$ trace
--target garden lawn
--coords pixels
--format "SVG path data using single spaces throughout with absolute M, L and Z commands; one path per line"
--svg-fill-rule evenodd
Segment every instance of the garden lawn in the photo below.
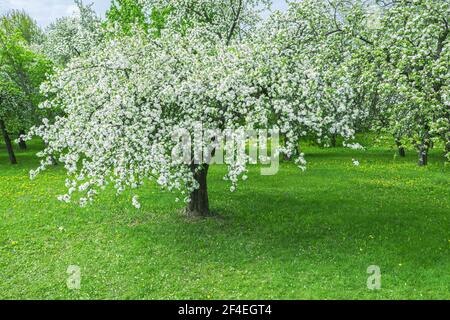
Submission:
M 222 179 L 226 171 L 224 166 L 212 166 L 209 177 L 211 208 L 219 217 L 190 221 L 181 214 L 182 203 L 175 203 L 173 196 L 151 185 L 139 190 L 141 210 L 131 207 L 131 193 L 117 197 L 111 189 L 103 193 L 94 204 L 83 209 L 59 202 L 55 197 L 65 192 L 65 173 L 62 166 L 55 167 L 31 181 L 27 173 L 39 164 L 35 154 L 42 144 L 34 141 L 27 152 L 17 152 L 18 166 L 9 165 L 4 145 L 0 144 L 0 299 L 430 299 L 450 299 L 450 168 L 444 164 L 439 153 L 432 153 L 428 168 L 416 167 L 416 154 L 410 151 L 406 160 L 395 157 L 395 151 L 387 148 L 371 148 L 365 151 L 356 151 L 339 148 L 330 149 L 306 148 L 308 170 L 303 172 L 290 163 L 283 163 L 277 176 L 260 176 L 258 167 L 251 167 L 248 181 L 241 183 L 236 193 L 230 193 L 228 183 Z M 367 288 L 367 268 L 371 265 L 379 265 L 382 275 L 381 290 L 372 291 Z M 66 284 L 70 264 L 81 267 L 81 290 L 69 290 Z M 358 160 L 361 166 L 353 166 L 352 159 Z

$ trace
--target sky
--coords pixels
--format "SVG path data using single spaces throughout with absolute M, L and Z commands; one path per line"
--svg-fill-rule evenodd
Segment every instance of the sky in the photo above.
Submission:
M 61 17 L 71 15 L 76 11 L 76 7 L 74 4 L 73 0 L 0 0 L 0 15 L 11 9 L 18 9 L 25 10 L 30 16 L 34 18 L 41 27 L 45 28 L 52 22 Z M 85 0 L 84 3 L 93 3 L 96 12 L 103 16 L 110 5 L 111 0 Z M 287 7 L 284 0 L 273 0 L 273 9 L 283 10 Z

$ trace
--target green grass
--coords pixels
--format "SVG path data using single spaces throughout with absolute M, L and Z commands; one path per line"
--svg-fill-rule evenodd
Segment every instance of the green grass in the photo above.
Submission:
M 209 178 L 211 207 L 221 217 L 195 221 L 187 220 L 180 213 L 181 204 L 175 202 L 172 196 L 148 186 L 140 191 L 141 211 L 130 206 L 130 195 L 116 196 L 111 192 L 103 193 L 95 204 L 84 209 L 58 202 L 56 196 L 64 192 L 65 171 L 60 167 L 49 170 L 31 182 L 28 177 L 29 170 L 37 166 L 36 152 L 41 144 L 34 143 L 27 152 L 18 152 L 19 165 L 12 167 L 8 163 L 4 146 L 0 144 L 0 299 L 306 299 L 450 299 L 450 169 L 442 162 L 440 153 L 433 153 L 428 168 L 417 168 L 415 155 L 411 151 L 406 159 L 395 158 L 393 150 L 377 148 L 355 151 L 339 148 L 326 150 L 313 147 L 307 147 L 308 170 L 303 173 L 290 163 L 283 163 L 278 176 L 261 177 L 257 167 L 251 168 L 249 180 L 241 184 L 237 193 L 231 194 L 227 182 L 223 181 L 224 167 L 213 166 Z M 82 274 L 81 290 L 73 291 L 66 287 L 68 265 L 80 265 Z M 379 265 L 382 273 L 382 290 L 374 291 L 367 290 L 368 265 Z M 352 166 L 352 157 L 362 162 L 359 167 Z

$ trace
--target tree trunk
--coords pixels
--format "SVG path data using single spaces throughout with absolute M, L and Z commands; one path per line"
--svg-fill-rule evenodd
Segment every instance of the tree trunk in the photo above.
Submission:
M 58 163 L 53 155 L 52 157 L 51 155 L 51 161 L 53 166 L 57 166 L 58 164 Z
M 335 148 L 337 144 L 337 135 L 335 134 L 334 133 L 331 137 L 331 141 L 330 141 L 332 149 L 333 148 Z
M 448 157 L 450 154 L 450 136 L 448 140 L 447 139 L 446 148 L 446 152 L 445 156 Z M 450 162 L 450 159 L 446 159 L 449 160 Z
M 20 150 L 26 150 L 27 148 L 26 142 L 20 139 L 19 142 L 19 146 Z M 25 135 L 25 133 L 22 129 L 19 133 L 19 139 L 20 137 L 20 136 Z
M 398 148 L 399 156 L 402 157 L 406 157 L 406 153 L 405 149 L 402 145 L 402 143 L 398 140 L 396 140 L 396 144 Z
M 17 162 L 11 142 L 9 135 L 8 135 L 4 121 L 1 118 L 0 120 L 0 128 L 4 137 L 5 142 L 11 164 L 17 164 Z
M 418 147 L 419 152 L 419 160 L 418 165 L 421 166 L 427 166 L 428 164 L 428 153 L 429 149 L 428 145 L 424 144 L 423 144 Z
M 209 168 L 209 165 L 206 164 L 202 166 L 202 169 L 196 172 L 199 167 L 199 165 L 194 164 L 190 166 L 195 178 L 199 185 L 199 188 L 193 191 L 190 196 L 190 203 L 188 204 L 187 211 L 188 216 L 195 217 L 205 217 L 211 215 L 209 208 L 209 203 L 207 185 L 207 176 Z

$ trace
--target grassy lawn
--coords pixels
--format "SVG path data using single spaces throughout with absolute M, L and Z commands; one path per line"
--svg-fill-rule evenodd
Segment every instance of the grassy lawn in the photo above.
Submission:
M 283 163 L 278 176 L 260 177 L 258 167 L 251 168 L 249 180 L 241 184 L 237 193 L 231 194 L 227 182 L 222 180 L 226 168 L 219 166 L 212 167 L 209 178 L 211 207 L 220 217 L 196 221 L 188 220 L 179 213 L 183 204 L 176 203 L 171 195 L 150 187 L 140 190 L 141 210 L 136 210 L 130 205 L 131 195 L 116 196 L 109 191 L 101 195 L 95 204 L 84 209 L 58 202 L 56 196 L 64 192 L 65 171 L 59 166 L 29 181 L 28 171 L 38 165 L 34 156 L 41 144 L 34 143 L 27 152 L 17 152 L 19 165 L 12 167 L 8 163 L 4 145 L 0 145 L 0 299 L 11 299 L 302 299 L 403 299 L 450 298 L 450 168 L 444 164 L 439 153 L 433 153 L 428 168 L 417 168 L 416 154 L 411 151 L 406 159 L 394 158 L 394 151 L 387 148 L 371 148 L 365 151 L 356 151 L 339 148 L 326 150 L 310 147 L 305 150 L 309 164 L 307 172 L 302 172 L 291 163 Z M 375 292 L 367 289 L 367 267 L 378 264 L 382 273 L 382 289 Z M 80 265 L 82 274 L 81 291 L 69 290 L 66 285 L 68 265 Z M 352 157 L 362 162 L 358 168 L 352 165 Z

